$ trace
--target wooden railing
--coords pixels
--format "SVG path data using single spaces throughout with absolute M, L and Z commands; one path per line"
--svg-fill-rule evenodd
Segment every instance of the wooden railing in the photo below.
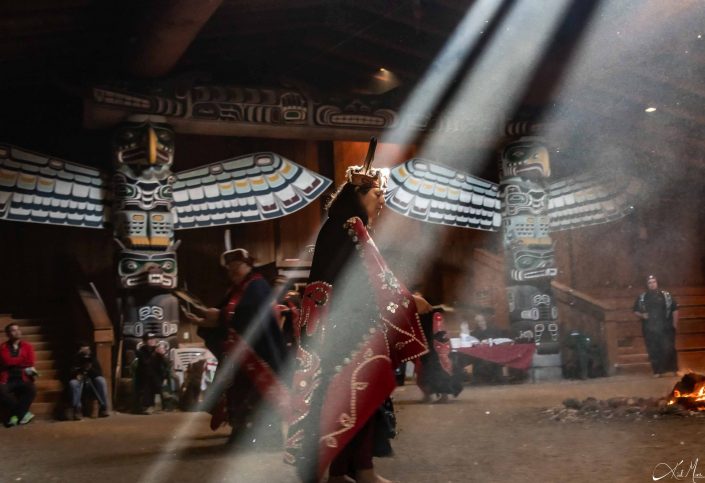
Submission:
M 552 284 L 555 303 L 558 309 L 559 319 L 561 323 L 561 329 L 564 335 L 568 334 L 574 330 L 588 336 L 602 347 L 604 355 L 604 364 L 609 375 L 613 375 L 615 371 L 615 363 L 618 357 L 617 332 L 616 322 L 612 316 L 613 308 L 583 292 L 574 289 L 554 280 Z
M 96 292 L 82 288 L 77 288 L 77 292 L 80 300 L 91 324 L 89 328 L 91 342 L 95 344 L 95 354 L 97 359 L 103 370 L 108 387 L 108 394 L 112 394 L 112 348 L 114 344 L 114 328 L 103 303 Z
M 68 263 L 69 277 L 73 293 L 69 304 L 69 321 L 75 340 L 85 340 L 94 345 L 96 357 L 101 367 L 108 386 L 108 394 L 112 394 L 113 374 L 113 361 L 112 348 L 114 344 L 114 327 L 104 303 L 94 285 L 89 282 L 81 266 L 75 259 Z
M 632 313 L 632 304 L 642 289 L 637 287 L 629 288 L 592 289 L 590 294 L 577 290 L 554 280 L 552 286 L 562 334 L 577 330 L 599 344 L 603 351 L 605 364 L 608 374 L 649 371 L 650 369 L 639 322 Z M 672 291 L 679 303 L 680 322 L 676 340 L 680 367 L 705 372 L 705 300 L 705 287 L 675 287 Z M 501 256 L 476 248 L 473 252 L 474 276 L 469 291 L 470 302 L 478 306 L 495 308 L 498 325 L 506 327 L 508 323 L 507 304 L 505 294 L 504 262 Z

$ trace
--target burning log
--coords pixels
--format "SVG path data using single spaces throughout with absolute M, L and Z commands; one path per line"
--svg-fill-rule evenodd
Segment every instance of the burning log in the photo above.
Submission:
M 668 405 L 678 405 L 689 410 L 701 411 L 705 411 L 705 376 L 703 375 L 691 372 L 683 376 L 681 380 L 675 384 L 668 401 Z
M 574 398 L 570 398 L 563 401 L 563 407 L 549 408 L 543 412 L 553 421 L 568 422 L 579 422 L 588 420 L 611 419 L 625 419 L 629 420 L 656 419 L 672 416 L 683 417 L 689 416 L 700 417 L 705 417 L 705 375 L 693 373 L 688 373 L 677 382 L 668 396 L 659 398 L 623 397 L 614 397 L 607 400 L 599 400 L 593 397 L 589 397 L 581 401 Z

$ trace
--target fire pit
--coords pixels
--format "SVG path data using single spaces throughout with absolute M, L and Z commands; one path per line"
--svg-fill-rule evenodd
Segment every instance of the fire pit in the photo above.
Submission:
M 688 373 L 675 385 L 668 401 L 668 405 L 677 405 L 692 411 L 705 411 L 705 376 L 694 373 Z
M 616 397 L 606 400 L 599 400 L 595 398 L 589 397 L 581 401 L 573 398 L 563 401 L 563 406 L 546 409 L 543 413 L 551 420 L 563 422 L 579 422 L 593 420 L 625 419 L 629 420 L 658 419 L 671 416 L 680 417 L 705 417 L 705 375 L 693 373 L 688 373 L 677 382 L 669 395 L 665 397 L 657 398 Z

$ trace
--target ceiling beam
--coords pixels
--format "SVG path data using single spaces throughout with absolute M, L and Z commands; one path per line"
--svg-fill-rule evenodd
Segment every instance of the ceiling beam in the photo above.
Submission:
M 379 50 L 375 53 L 368 49 L 364 49 L 354 48 L 348 45 L 338 45 L 329 43 L 318 39 L 311 38 L 303 39 L 303 45 L 320 51 L 319 57 L 327 58 L 334 57 L 363 66 L 372 72 L 384 67 L 401 77 L 408 79 L 416 79 L 420 77 L 421 71 L 413 71 L 402 65 L 411 65 L 408 63 L 400 62 L 398 58 L 390 61 L 391 57 L 380 54 Z
M 152 78 L 165 76 L 172 70 L 194 39 L 221 4 L 223 0 L 162 0 L 150 4 L 150 8 L 144 12 L 138 27 L 133 49 L 127 63 L 127 68 L 130 74 L 140 77 Z
M 455 14 L 451 17 L 445 12 L 441 15 L 437 15 L 429 14 L 416 17 L 406 10 L 402 9 L 403 6 L 411 6 L 411 3 L 378 1 L 368 2 L 351 1 L 344 4 L 358 10 L 373 14 L 377 18 L 386 20 L 391 22 L 408 26 L 416 30 L 428 33 L 443 39 L 447 38 L 461 18 Z M 394 7 L 390 8 L 385 5 L 397 5 Z

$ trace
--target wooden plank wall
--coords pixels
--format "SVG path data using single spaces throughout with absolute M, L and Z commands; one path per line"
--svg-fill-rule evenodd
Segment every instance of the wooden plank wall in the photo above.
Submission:
M 705 211 L 699 208 L 705 201 L 705 191 L 677 193 L 675 189 L 673 193 L 656 198 L 646 199 L 633 214 L 614 223 L 578 229 L 552 235 L 556 241 L 557 264 L 559 268 L 558 281 L 588 293 L 598 289 L 644 287 L 647 274 L 656 274 L 662 288 L 688 286 L 705 286 L 705 246 L 703 242 L 703 230 L 705 226 Z
M 666 196 L 649 200 L 632 215 L 615 223 L 555 234 L 559 281 L 582 291 L 639 286 L 645 273 L 657 273 L 663 286 L 704 286 L 705 249 L 701 241 L 705 211 L 695 208 L 703 205 L 705 193 L 684 193 L 682 197 Z M 114 294 L 112 236 L 105 231 L 5 222 L 0 222 L 0 262 L 3 275 L 0 279 L 0 312 L 27 315 L 61 299 L 65 277 L 63 261 L 69 253 L 75 255 L 108 300 Z M 409 285 L 419 285 L 432 303 L 462 303 L 468 300 L 470 287 L 483 285 L 482 275 L 473 272 L 472 249 L 482 248 L 494 253 L 500 253 L 498 234 L 452 228 L 435 229 L 417 221 L 404 218 L 387 210 L 383 217 L 394 218 L 399 227 L 392 241 L 381 247 L 399 278 Z M 178 171 L 251 152 L 269 150 L 277 152 L 309 168 L 323 173 L 341 182 L 347 165 L 361 163 L 368 143 L 247 139 L 178 135 L 174 170 Z M 234 243 L 252 251 L 260 262 L 298 258 L 313 241 L 323 216 L 319 200 L 305 209 L 281 220 L 232 227 Z M 223 246 L 223 227 L 179 232 L 177 237 L 183 241 L 179 251 L 180 273 L 191 289 L 210 303 L 216 303 L 227 285 L 217 261 Z M 434 250 L 423 256 L 422 265 L 416 250 L 419 238 L 433 236 Z M 414 153 L 399 149 L 394 163 Z

